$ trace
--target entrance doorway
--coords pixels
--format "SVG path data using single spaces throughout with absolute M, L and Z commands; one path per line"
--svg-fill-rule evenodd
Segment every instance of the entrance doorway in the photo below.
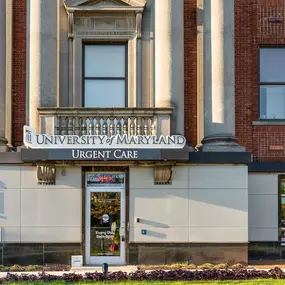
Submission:
M 102 265 L 102 263 L 107 263 L 111 265 L 121 265 L 125 264 L 125 173 L 113 172 L 93 172 L 91 173 L 86 173 L 86 221 L 85 225 L 86 241 L 86 263 L 89 265 Z

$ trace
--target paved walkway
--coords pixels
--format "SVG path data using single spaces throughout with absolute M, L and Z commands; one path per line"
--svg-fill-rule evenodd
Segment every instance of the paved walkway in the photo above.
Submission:
M 83 267 L 77 267 L 71 268 L 70 272 L 75 272 L 81 274 L 83 274 L 87 272 L 96 272 L 94 271 L 102 272 L 102 267 L 98 266 L 99 267 L 91 267 L 85 266 Z M 120 271 L 130 273 L 128 272 L 133 272 L 138 270 L 138 267 L 136 266 L 109 266 L 108 270 L 109 272 L 113 272 Z
M 84 274 L 88 272 L 102 272 L 102 267 L 98 266 L 99 267 L 89 267 L 83 266 L 85 267 L 75 267 L 70 269 L 70 271 L 46 271 L 46 274 L 50 274 L 58 276 L 60 276 L 66 273 L 68 274 L 69 273 Z M 137 270 L 137 266 L 110 266 L 108 269 L 109 272 L 115 272 L 120 271 L 129 273 Z M 25 274 L 31 275 L 33 274 L 37 275 L 42 272 L 40 271 L 36 271 L 32 272 L 9 272 L 12 274 L 18 274 L 16 275 Z M 7 276 L 7 272 L 0 272 L 0 278 L 3 277 Z

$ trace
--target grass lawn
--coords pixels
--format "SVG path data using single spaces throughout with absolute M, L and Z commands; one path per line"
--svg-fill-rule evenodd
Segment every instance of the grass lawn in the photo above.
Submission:
M 285 280 L 280 280 L 265 279 L 261 280 L 241 281 L 225 281 L 207 282 L 203 281 L 199 282 L 161 282 L 153 281 L 155 282 L 145 281 L 125 282 L 117 282 L 119 283 L 111 282 L 83 282 L 73 283 L 57 282 L 53 282 L 47 284 L 54 285 L 63 285 L 67 284 L 86 285 L 94 284 L 127 285 L 161 285 L 165 284 L 178 285 L 201 285 L 205 284 L 206 285 L 231 285 L 235 284 L 248 285 L 276 285 L 283 284 L 285 285 Z M 47 283 L 42 282 L 28 283 L 28 282 L 23 284 L 28 285 L 46 285 Z M 11 284 L 19 285 L 19 283 L 8 283 Z

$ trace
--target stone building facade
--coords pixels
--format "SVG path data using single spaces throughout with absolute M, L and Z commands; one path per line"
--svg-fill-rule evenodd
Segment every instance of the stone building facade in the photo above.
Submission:
M 160 264 L 187 261 L 198 264 L 209 262 L 243 263 L 283 259 L 283 210 L 284 139 L 283 128 L 285 117 L 283 102 L 284 22 L 284 1 L 273 0 L 20 0 L 1 0 L 0 6 L 0 247 L 2 264 L 27 264 L 70 263 L 72 255 L 81 255 L 85 265 L 103 264 Z M 122 140 L 116 147 L 112 142 L 114 135 L 124 135 L 133 141 Z M 155 145 L 148 146 L 150 137 L 154 137 Z M 168 147 L 162 146 L 165 141 L 171 141 Z M 179 139 L 184 141 L 183 147 L 179 147 Z M 83 136 L 86 147 L 80 146 Z M 87 135 L 93 143 L 86 143 Z M 134 147 L 134 141 L 142 143 Z

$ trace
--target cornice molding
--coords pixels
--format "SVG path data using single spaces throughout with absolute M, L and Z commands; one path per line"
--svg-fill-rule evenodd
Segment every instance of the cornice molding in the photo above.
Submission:
M 86 10 L 87 8 L 96 10 L 101 9 L 103 8 L 101 7 L 99 8 L 93 5 L 88 5 L 89 2 L 90 4 L 90 0 L 66 0 L 64 3 L 65 7 L 68 9 L 79 9 Z M 117 0 L 115 1 L 121 4 L 121 6 L 119 5 L 109 6 L 104 9 L 111 8 L 115 8 L 119 9 L 126 8 L 144 8 L 144 7 L 146 4 L 146 0 Z M 98 3 L 100 2 L 99 0 Z

